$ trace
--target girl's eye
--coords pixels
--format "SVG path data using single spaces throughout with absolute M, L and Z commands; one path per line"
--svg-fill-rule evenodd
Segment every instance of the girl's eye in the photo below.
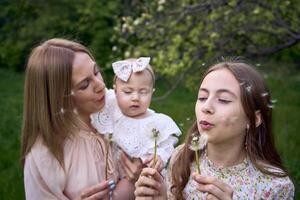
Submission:
M 229 100 L 223 99 L 218 99 L 218 101 L 224 104 L 227 104 L 233 101 Z
M 200 97 L 197 99 L 201 102 L 203 102 L 208 98 L 204 97 Z
M 84 81 L 79 88 L 81 90 L 82 90 L 86 89 L 89 85 L 90 81 L 88 79 Z
M 122 91 L 126 94 L 131 94 L 131 91 Z

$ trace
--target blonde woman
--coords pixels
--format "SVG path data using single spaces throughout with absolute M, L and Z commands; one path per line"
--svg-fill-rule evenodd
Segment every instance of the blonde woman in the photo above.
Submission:
M 95 60 L 87 48 L 78 43 L 62 39 L 52 39 L 44 42 L 33 50 L 29 58 L 27 65 L 24 92 L 24 111 L 22 137 L 22 161 L 24 168 L 24 180 L 26 199 L 103 199 L 107 198 L 120 199 L 134 199 L 133 191 L 135 182 L 141 170 L 141 162 L 137 160 L 131 160 L 123 153 L 121 163 L 127 170 L 127 179 L 120 179 L 116 161 L 112 157 L 111 151 L 107 150 L 107 141 L 90 125 L 90 114 L 101 110 L 105 104 L 105 85 Z

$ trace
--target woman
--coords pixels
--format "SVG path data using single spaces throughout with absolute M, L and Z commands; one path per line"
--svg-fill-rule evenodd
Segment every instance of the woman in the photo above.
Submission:
M 153 169 L 147 168 L 143 170 L 139 179 L 136 184 L 135 199 L 145 199 L 149 198 L 158 199 L 293 199 L 294 193 L 294 186 L 283 166 L 279 155 L 275 149 L 272 132 L 272 107 L 270 94 L 262 78 L 252 67 L 245 63 L 232 61 L 219 63 L 209 68 L 202 81 L 199 91 L 195 109 L 196 121 L 188 133 L 184 144 L 179 146 L 172 155 L 166 185 L 160 175 Z M 207 135 L 208 143 L 204 149 L 193 151 L 190 146 L 195 137 L 202 137 Z M 199 151 L 201 160 L 196 164 L 197 157 Z M 200 174 L 195 172 L 199 162 Z
M 87 48 L 78 43 L 62 39 L 51 39 L 41 44 L 32 51 L 27 64 L 24 92 L 24 109 L 22 141 L 22 162 L 24 166 L 24 180 L 26 199 L 103 199 L 111 196 L 115 199 L 133 199 L 134 183 L 138 176 L 141 169 L 141 163 L 136 160 L 129 160 L 124 153 L 121 160 L 127 173 L 127 179 L 120 180 L 121 176 L 118 171 L 117 164 L 112 155 L 104 138 L 93 129 L 90 123 L 90 114 L 101 110 L 105 103 L 105 85 L 95 60 Z

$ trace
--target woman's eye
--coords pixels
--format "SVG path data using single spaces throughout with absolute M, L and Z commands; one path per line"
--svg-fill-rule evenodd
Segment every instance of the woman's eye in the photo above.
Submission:
M 131 91 L 122 91 L 126 94 L 131 94 Z
M 86 89 L 89 85 L 90 81 L 89 80 L 86 80 L 81 84 L 82 85 L 78 88 L 82 90 Z

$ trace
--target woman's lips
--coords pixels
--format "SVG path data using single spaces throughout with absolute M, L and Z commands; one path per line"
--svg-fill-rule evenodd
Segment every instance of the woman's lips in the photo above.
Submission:
M 214 125 L 204 120 L 203 120 L 199 122 L 200 126 L 203 130 L 207 130 L 211 129 Z

